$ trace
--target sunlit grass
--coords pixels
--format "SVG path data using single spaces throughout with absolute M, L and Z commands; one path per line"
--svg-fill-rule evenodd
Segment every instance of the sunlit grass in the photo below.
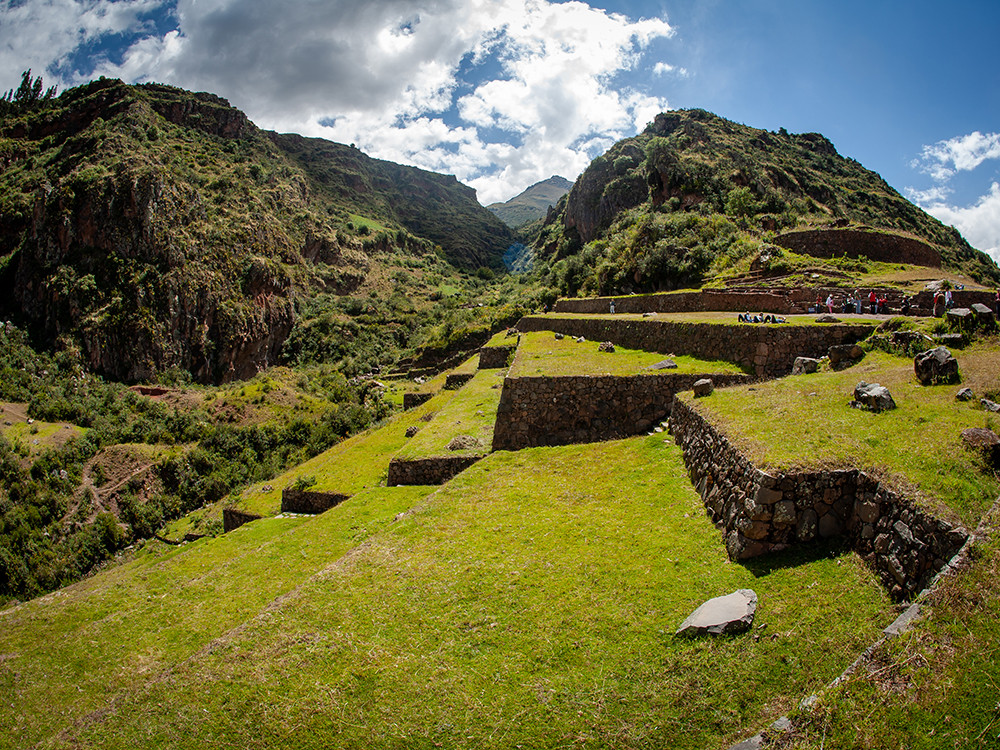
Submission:
M 728 563 L 719 537 L 688 483 L 677 447 L 659 436 L 600 444 L 493 454 L 431 496 L 423 505 L 196 658 L 177 665 L 169 682 L 150 681 L 119 693 L 114 710 L 71 732 L 74 747 L 200 747 L 219 738 L 239 747 L 455 747 L 482 748 L 582 746 L 703 748 L 739 739 L 748 727 L 761 727 L 837 674 L 894 616 L 886 595 L 857 557 L 826 548 L 812 557 L 787 557 L 753 569 Z M 762 598 L 755 635 L 706 641 L 674 640 L 676 625 L 703 599 L 743 587 L 753 587 Z
M 915 378 L 912 360 L 873 351 L 857 365 L 839 372 L 827 371 L 716 391 L 710 398 L 694 402 L 702 413 L 725 430 L 756 464 L 773 468 L 860 468 L 874 473 L 916 498 L 940 517 L 973 525 L 1000 491 L 998 480 L 985 471 L 980 457 L 963 446 L 960 432 L 966 428 L 987 426 L 991 419 L 977 401 L 958 402 L 954 395 L 965 384 L 972 384 L 979 393 L 1000 387 L 1000 370 L 995 350 L 980 348 L 957 353 L 964 384 L 954 385 L 921 386 Z M 856 384 L 861 380 L 880 383 L 890 389 L 898 409 L 878 414 L 847 407 Z
M 703 360 L 684 355 L 670 357 L 677 365 L 677 369 L 654 371 L 651 367 L 667 358 L 664 354 L 624 348 L 616 345 L 614 353 L 600 352 L 596 341 L 576 342 L 574 338 L 567 336 L 558 340 L 552 332 L 532 332 L 523 334 L 510 373 L 511 377 L 583 375 L 610 375 L 665 374 L 736 373 L 741 372 L 740 368 L 732 363 L 719 360 Z

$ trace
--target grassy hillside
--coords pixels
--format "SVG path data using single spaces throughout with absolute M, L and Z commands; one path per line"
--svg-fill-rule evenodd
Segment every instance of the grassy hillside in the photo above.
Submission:
M 63 341 L 79 346 L 90 369 L 121 380 L 145 380 L 174 367 L 188 371 L 202 383 L 250 377 L 263 366 L 281 361 L 284 343 L 295 328 L 316 313 L 305 305 L 315 294 L 385 297 L 379 334 L 394 323 L 413 334 L 417 328 L 406 316 L 428 307 L 436 288 L 444 282 L 462 286 L 459 272 L 502 267 L 500 257 L 510 243 L 509 230 L 478 204 L 473 191 L 449 177 L 375 160 L 345 145 L 262 132 L 222 98 L 153 84 L 134 86 L 102 79 L 46 100 L 6 107 L 0 118 L 0 311 L 29 328 L 36 343 L 47 348 Z M 404 280 L 401 301 L 391 300 L 397 279 Z M 418 344 L 407 336 L 398 348 Z
M 547 264 L 550 281 L 565 295 L 626 293 L 696 286 L 710 276 L 758 257 L 782 257 L 772 241 L 778 232 L 798 227 L 857 226 L 924 239 L 938 250 L 946 268 L 969 275 L 983 283 L 1000 282 L 1000 269 L 984 254 L 971 248 L 954 229 L 946 227 L 898 194 L 879 175 L 840 155 L 823 135 L 766 131 L 738 124 L 700 109 L 659 114 L 643 133 L 621 141 L 591 163 L 535 239 L 536 259 Z
M 586 745 L 702 747 L 727 741 L 832 677 L 891 615 L 888 600 L 859 560 L 831 549 L 812 559 L 793 559 L 755 569 L 725 564 L 724 550 L 688 484 L 677 449 L 658 436 L 604 444 L 492 455 L 400 518 L 395 514 L 419 500 L 420 490 L 367 492 L 314 520 L 259 521 L 222 538 L 148 556 L 63 592 L 56 601 L 29 603 L 5 615 L 0 650 L 13 656 L 0 664 L 20 710 L 3 707 L 7 740 L 17 746 L 196 747 L 223 735 L 240 746 L 283 747 L 295 736 L 324 747 L 454 746 L 479 747 Z M 703 597 L 751 585 L 762 596 L 761 637 L 707 642 L 674 640 L 671 631 Z M 38 720 L 56 684 L 74 686 L 59 695 L 62 714 L 56 722 Z M 127 623 L 94 620 L 102 612 L 128 610 Z M 188 578 L 192 583 L 170 594 L 169 582 Z

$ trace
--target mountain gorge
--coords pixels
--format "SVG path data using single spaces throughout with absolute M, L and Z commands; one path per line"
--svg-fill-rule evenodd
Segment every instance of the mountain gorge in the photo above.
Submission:
M 510 230 L 477 203 L 474 191 L 450 177 L 373 159 L 350 146 L 262 131 L 221 98 L 153 84 L 134 86 L 102 79 L 37 105 L 8 112 L 0 122 L 0 284 L 4 314 L 26 325 L 38 345 L 78 348 L 89 369 L 118 380 L 139 381 L 173 368 L 189 372 L 198 381 L 217 382 L 245 378 L 276 362 L 297 320 L 299 302 L 323 292 L 338 295 L 371 291 L 399 268 L 422 268 L 436 279 L 482 268 L 498 268 L 511 239 Z

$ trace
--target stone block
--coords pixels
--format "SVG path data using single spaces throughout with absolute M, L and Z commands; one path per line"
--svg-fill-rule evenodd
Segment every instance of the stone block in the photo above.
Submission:
M 790 501 L 781 501 L 774 504 L 772 520 L 775 525 L 791 525 L 795 523 L 796 519 L 796 507 L 794 502 Z
M 819 519 L 818 528 L 819 536 L 825 539 L 840 536 L 843 532 L 843 528 L 841 520 L 833 513 L 827 513 Z
M 780 501 L 783 497 L 783 491 L 768 488 L 762 485 L 763 486 L 758 487 L 755 498 L 756 504 L 768 505 L 772 505 Z

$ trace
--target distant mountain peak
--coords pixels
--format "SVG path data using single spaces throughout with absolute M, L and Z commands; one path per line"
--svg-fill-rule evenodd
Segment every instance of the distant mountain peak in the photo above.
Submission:
M 490 204 L 487 208 L 508 226 L 515 228 L 535 220 L 545 218 L 550 206 L 555 206 L 561 197 L 567 193 L 573 186 L 572 182 L 563 177 L 557 175 L 534 184 L 515 197 L 507 201 Z

